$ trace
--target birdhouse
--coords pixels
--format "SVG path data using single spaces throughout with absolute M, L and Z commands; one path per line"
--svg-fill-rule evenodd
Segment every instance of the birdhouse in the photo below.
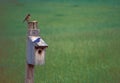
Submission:
M 27 62 L 28 64 L 37 65 L 43 65 L 45 62 L 45 55 L 46 49 L 48 46 L 45 42 L 39 35 L 39 29 L 37 29 L 37 22 L 35 21 L 31 21 L 33 22 L 28 22 L 28 26 L 29 26 L 28 30 L 27 45 Z

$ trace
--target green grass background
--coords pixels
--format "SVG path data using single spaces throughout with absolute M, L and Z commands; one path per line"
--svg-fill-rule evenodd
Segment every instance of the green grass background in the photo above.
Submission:
M 46 52 L 46 64 L 42 66 L 36 66 L 35 68 L 34 79 L 35 83 L 120 83 L 120 59 L 119 61 L 120 55 L 120 0 L 80 0 L 38 0 L 34 1 L 30 0 L 7 0 L 5 1 L 0 1 L 0 83 L 24 83 L 25 76 L 26 44 L 26 37 L 27 27 L 26 23 L 22 22 L 26 14 L 29 13 L 31 14 L 32 20 L 36 20 L 39 22 L 40 34 L 47 43 L 49 47 Z

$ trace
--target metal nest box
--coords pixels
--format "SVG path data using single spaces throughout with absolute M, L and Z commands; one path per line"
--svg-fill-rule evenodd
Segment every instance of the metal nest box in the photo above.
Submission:
M 39 36 L 39 29 L 37 27 L 37 22 L 35 21 L 31 21 L 33 22 L 28 22 L 28 30 L 27 45 L 27 62 L 28 64 L 37 65 L 43 65 L 45 62 L 45 53 L 46 49 L 48 46 L 44 40 Z

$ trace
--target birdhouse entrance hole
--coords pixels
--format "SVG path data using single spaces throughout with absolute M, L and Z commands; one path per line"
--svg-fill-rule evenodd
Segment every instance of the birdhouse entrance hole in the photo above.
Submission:
M 42 50 L 40 49 L 39 48 L 38 53 L 41 54 Z
M 41 56 L 42 52 L 44 49 L 44 48 L 39 46 L 35 46 L 35 50 L 39 50 L 37 51 L 40 56 Z

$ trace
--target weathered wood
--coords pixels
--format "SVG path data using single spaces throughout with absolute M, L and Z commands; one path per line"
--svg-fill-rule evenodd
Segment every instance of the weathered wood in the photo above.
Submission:
M 26 78 L 25 83 L 34 83 L 34 65 L 28 64 L 26 64 Z

